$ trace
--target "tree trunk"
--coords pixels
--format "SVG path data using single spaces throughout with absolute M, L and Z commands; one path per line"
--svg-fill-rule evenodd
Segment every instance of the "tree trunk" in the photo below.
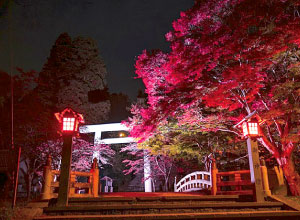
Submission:
M 31 192 L 32 180 L 32 175 L 30 174 L 28 174 L 27 179 L 27 201 L 29 201 L 31 196 Z
M 294 162 L 292 159 L 292 157 L 291 157 L 285 162 L 287 163 L 282 164 L 283 173 L 285 177 L 289 187 L 290 191 L 293 196 L 300 196 L 300 176 L 296 170 L 295 167 Z
M 165 187 L 164 191 L 167 192 L 168 192 L 168 179 L 169 178 L 165 177 L 165 184 L 164 189 Z
M 3 191 L 4 193 L 2 198 L 5 199 L 3 200 L 9 199 L 9 195 L 11 191 L 12 193 L 13 187 L 13 180 L 12 173 L 7 172 L 7 179 L 4 186 L 4 191 Z
M 283 141 L 282 145 L 284 146 L 284 151 L 280 153 L 276 147 L 264 136 L 259 140 L 262 144 L 276 159 L 278 163 L 281 167 L 284 175 L 288 184 L 291 194 L 295 196 L 300 196 L 300 185 L 298 184 L 300 181 L 300 176 L 296 170 L 295 167 L 294 162 L 292 158 L 292 154 L 296 146 L 291 143 L 288 143 L 288 144 Z M 280 138 L 284 140 L 283 136 Z M 282 131 L 278 132 L 282 134 Z

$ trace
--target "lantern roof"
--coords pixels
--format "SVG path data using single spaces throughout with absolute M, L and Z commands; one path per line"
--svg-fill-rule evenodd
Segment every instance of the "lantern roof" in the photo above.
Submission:
M 260 125 L 264 123 L 265 121 L 264 119 L 263 121 L 259 115 L 256 110 L 254 111 L 253 112 L 249 114 L 245 117 L 239 122 L 235 125 L 232 127 L 236 128 L 241 127 L 244 122 L 247 122 L 253 120 L 257 120 L 257 121 L 259 124 Z
M 76 118 L 79 123 L 84 123 L 84 120 L 83 115 L 76 112 L 70 108 L 66 108 L 61 112 L 55 113 L 55 116 L 57 120 L 61 123 L 63 122 L 63 118 L 67 116 L 69 117 L 73 117 Z

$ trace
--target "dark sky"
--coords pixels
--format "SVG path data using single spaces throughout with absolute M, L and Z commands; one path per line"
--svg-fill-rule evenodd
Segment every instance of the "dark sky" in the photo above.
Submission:
M 81 36 L 87 36 L 96 40 L 100 50 L 100 54 L 107 66 L 108 76 L 107 75 L 108 85 L 111 92 L 122 92 L 128 94 L 130 98 L 134 99 L 139 88 L 143 88 L 141 80 L 135 79 L 134 68 L 135 58 L 145 49 L 149 50 L 159 48 L 167 51 L 170 46 L 166 43 L 164 35 L 172 29 L 172 22 L 180 17 L 180 11 L 184 11 L 192 7 L 194 0 L 16 0 L 13 4 L 11 16 L 11 23 L 12 31 L 9 39 L 8 23 L 9 25 L 8 13 L 3 13 L 5 10 L 5 3 L 9 0 L 0 0 L 0 32 L 0 69 L 5 71 L 9 70 L 10 38 L 12 42 L 13 66 L 17 66 L 27 70 L 32 70 L 40 71 L 50 53 L 50 50 L 56 39 L 63 32 L 68 32 L 72 37 Z

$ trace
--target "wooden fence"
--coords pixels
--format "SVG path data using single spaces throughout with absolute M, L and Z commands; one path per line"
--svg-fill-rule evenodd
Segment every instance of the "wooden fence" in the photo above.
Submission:
M 217 178 L 217 194 L 224 195 L 224 194 L 229 195 L 236 195 L 234 194 L 243 195 L 252 195 L 254 187 L 253 183 L 251 183 L 250 174 L 250 170 L 239 170 L 241 171 L 220 172 L 216 174 Z
M 99 197 L 99 170 L 97 160 L 98 159 L 94 158 L 90 172 L 85 172 L 71 171 L 70 178 L 69 197 Z M 52 170 L 51 165 L 52 161 L 51 157 L 48 157 L 47 164 L 44 168 L 44 182 L 41 199 L 49 199 L 58 197 L 59 180 L 60 170 Z M 86 177 L 88 180 L 88 182 L 77 182 L 78 177 Z

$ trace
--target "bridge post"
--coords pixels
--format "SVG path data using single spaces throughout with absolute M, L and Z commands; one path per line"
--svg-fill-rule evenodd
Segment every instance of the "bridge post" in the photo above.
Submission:
M 44 183 L 42 193 L 41 199 L 44 200 L 50 199 L 51 197 L 51 190 L 52 174 L 51 169 L 52 159 L 50 155 L 49 155 L 47 159 L 46 166 L 44 168 L 44 174 L 43 172 L 44 179 Z
M 264 192 L 266 196 L 271 196 L 271 192 L 269 186 L 268 175 L 267 168 L 265 164 L 265 161 L 264 160 L 260 161 L 262 162 L 261 169 L 263 182 L 263 186 Z
M 240 173 L 235 173 L 234 176 L 234 180 L 235 182 L 239 182 L 243 179 L 242 178 Z M 236 185 L 235 188 L 236 191 L 241 191 L 242 190 L 242 186 L 240 185 Z
M 69 193 L 69 197 L 74 197 L 75 193 L 75 189 L 74 184 L 76 181 L 76 176 L 71 170 L 70 177 L 70 184 Z
M 93 174 L 92 179 L 92 189 L 93 189 L 92 193 L 93 197 L 98 197 L 99 193 L 99 170 L 97 158 L 94 158 L 93 161 L 92 168 L 90 172 Z
M 215 160 L 213 158 L 211 166 L 211 178 L 210 176 L 211 180 L 211 195 L 216 195 L 217 193 L 217 177 L 218 169 L 217 169 Z

